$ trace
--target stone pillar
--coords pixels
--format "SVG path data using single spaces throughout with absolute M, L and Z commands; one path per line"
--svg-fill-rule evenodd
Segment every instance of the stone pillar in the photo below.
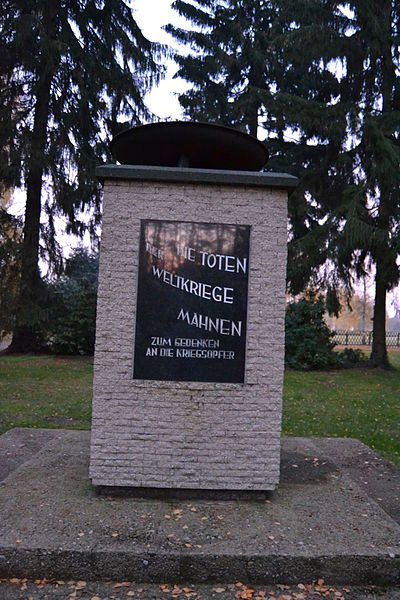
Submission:
M 286 212 L 287 190 L 296 185 L 296 178 L 283 174 L 202 170 L 175 168 L 107 165 L 99 168 L 97 174 L 104 183 L 104 198 L 98 297 L 90 468 L 90 477 L 93 485 L 224 490 L 273 490 L 279 481 L 280 441 L 284 355 L 284 317 L 287 229 Z M 187 232 L 191 223 L 200 233 L 196 239 L 203 243 L 204 224 L 208 224 L 214 240 L 216 233 L 250 236 L 248 257 L 244 241 L 238 264 L 231 246 L 215 246 L 213 253 L 221 258 L 208 260 L 209 247 L 202 245 L 177 253 L 176 267 L 192 262 L 199 274 L 198 281 L 210 282 L 199 288 L 189 284 L 197 278 L 164 262 L 165 237 L 154 238 L 154 221 L 162 228 L 172 221 L 176 230 Z M 144 324 L 147 302 L 154 302 L 152 290 L 139 281 L 139 258 L 143 276 L 172 298 L 178 298 L 176 306 L 159 304 L 161 322 L 166 310 L 180 328 L 170 335 L 157 336 L 157 322 Z M 240 278 L 242 299 L 246 303 L 244 287 L 248 276 L 247 306 L 230 321 L 226 311 L 237 302 L 236 278 Z M 186 311 L 185 300 L 195 297 L 199 309 Z M 153 233 L 146 248 L 144 238 L 151 229 Z M 216 320 L 220 306 L 225 321 Z M 204 365 L 204 359 L 211 367 L 210 375 Z M 218 296 L 225 289 L 225 302 Z M 140 330 L 141 342 L 134 344 Z

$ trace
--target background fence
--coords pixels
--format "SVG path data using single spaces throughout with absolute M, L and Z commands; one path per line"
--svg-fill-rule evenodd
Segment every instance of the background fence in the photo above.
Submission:
M 372 346 L 372 331 L 356 331 L 336 330 L 332 339 L 335 344 L 340 345 L 351 345 Z M 400 347 L 400 332 L 388 332 L 386 335 L 386 343 L 387 347 Z

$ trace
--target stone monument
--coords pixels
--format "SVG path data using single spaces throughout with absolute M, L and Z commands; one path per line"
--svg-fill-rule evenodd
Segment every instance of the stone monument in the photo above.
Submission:
M 171 122 L 148 125 L 126 131 L 114 138 L 111 147 L 116 159 L 125 164 L 100 166 L 96 171 L 104 186 L 104 197 L 98 297 L 90 467 L 92 485 L 203 490 L 272 490 L 279 482 L 281 406 L 284 357 L 284 314 L 287 228 L 286 221 L 287 192 L 298 180 L 286 174 L 259 172 L 268 157 L 263 143 L 234 129 L 207 124 Z

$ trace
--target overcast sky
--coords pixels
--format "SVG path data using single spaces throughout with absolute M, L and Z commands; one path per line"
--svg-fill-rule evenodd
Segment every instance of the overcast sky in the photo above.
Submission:
M 134 16 L 139 26 L 146 37 L 152 41 L 166 44 L 175 47 L 177 46 L 172 37 L 162 30 L 163 26 L 169 23 L 177 24 L 183 24 L 184 20 L 172 9 L 170 0 L 133 0 Z M 177 93 L 181 92 L 186 88 L 185 83 L 181 80 L 172 78 L 177 68 L 173 61 L 165 61 L 168 68 L 166 77 L 157 88 L 147 95 L 146 102 L 148 106 L 158 117 L 165 118 L 181 118 L 182 114 L 177 96 Z

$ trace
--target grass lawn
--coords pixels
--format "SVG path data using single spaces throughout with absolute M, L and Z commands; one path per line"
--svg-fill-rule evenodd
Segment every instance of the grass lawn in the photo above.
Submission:
M 395 369 L 389 372 L 361 370 L 351 370 L 315 372 L 287 371 L 285 375 L 283 429 L 284 435 L 355 437 L 400 466 L 400 352 L 392 352 L 389 357 Z M 92 377 L 92 359 L 79 357 L 67 358 L 44 356 L 0 357 L 0 433 L 14 427 L 34 427 L 88 429 L 90 425 L 90 408 Z
M 59 357 L 39 355 L 35 356 L 6 356 L 0 357 L 0 433 L 14 427 L 63 428 L 86 429 L 90 428 L 92 381 L 93 371 L 92 367 L 93 359 L 85 357 Z
M 285 372 L 284 391 L 283 431 L 285 435 L 308 436 L 352 437 L 360 440 L 388 459 L 400 466 L 400 352 L 389 352 L 390 362 L 395 369 L 391 371 L 353 369 L 334 371 L 311 372 L 289 371 Z

